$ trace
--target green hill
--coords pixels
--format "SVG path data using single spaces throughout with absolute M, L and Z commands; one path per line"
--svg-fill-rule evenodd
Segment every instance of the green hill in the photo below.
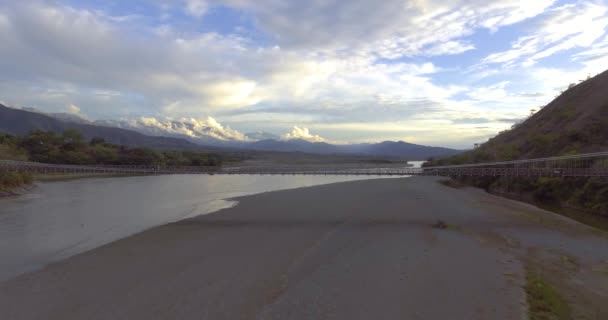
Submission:
M 499 134 L 477 148 L 456 156 L 431 161 L 431 165 L 443 165 L 536 158 L 604 151 L 608 150 L 608 71 L 575 85 L 572 85 L 557 98 L 528 119 Z M 608 194 L 608 179 L 602 178 L 515 178 L 484 177 L 460 179 L 467 183 L 484 188 L 490 192 L 550 207 L 557 211 L 592 224 L 588 219 L 595 220 L 590 216 L 603 217 L 600 224 L 608 226 Z
M 521 123 L 514 125 L 512 129 L 502 132 L 478 148 L 454 157 L 445 159 L 440 163 L 465 163 L 486 161 L 524 159 L 603 151 L 608 150 L 608 70 L 603 73 L 571 87 L 550 103 L 535 114 Z

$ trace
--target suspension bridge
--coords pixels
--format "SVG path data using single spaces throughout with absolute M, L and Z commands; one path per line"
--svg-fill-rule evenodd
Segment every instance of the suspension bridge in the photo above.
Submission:
M 522 160 L 478 163 L 456 165 L 413 167 L 407 165 L 386 167 L 355 166 L 351 165 L 337 166 L 285 166 L 263 167 L 210 167 L 178 166 L 125 166 L 103 165 L 74 165 L 52 164 L 22 161 L 0 160 L 0 171 L 27 172 L 37 174 L 118 174 L 133 175 L 142 174 L 146 175 L 161 174 L 253 175 L 363 175 L 386 176 L 486 176 L 539 177 L 608 177 L 608 152 L 594 153 Z

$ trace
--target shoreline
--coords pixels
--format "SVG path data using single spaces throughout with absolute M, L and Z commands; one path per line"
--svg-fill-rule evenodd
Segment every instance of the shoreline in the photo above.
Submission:
M 29 193 L 37 187 L 35 182 L 31 184 L 29 184 L 15 188 L 10 189 L 8 190 L 0 191 L 0 200 L 7 199 L 12 199 L 27 195 Z
M 0 316 L 17 319 L 142 318 L 269 319 L 412 318 L 475 318 L 482 309 L 486 318 L 522 318 L 527 310 L 524 286 L 527 267 L 540 268 L 551 284 L 562 292 L 576 315 L 588 315 L 590 311 L 606 317 L 602 302 L 608 297 L 608 277 L 598 270 L 608 269 L 608 238 L 589 231 L 588 227 L 529 205 L 487 194 L 481 190 L 451 188 L 440 185 L 435 178 L 415 177 L 404 179 L 377 179 L 333 184 L 265 193 L 231 199 L 240 203 L 235 207 L 157 227 L 53 264 L 40 271 L 23 275 L 0 284 Z M 452 226 L 445 230 L 431 228 L 438 218 Z M 433 301 L 443 301 L 440 309 Z
M 39 183 L 43 183 L 58 182 L 76 180 L 85 179 L 129 176 L 127 175 L 121 175 L 99 174 L 39 174 L 37 175 L 33 175 L 33 182 L 28 184 L 23 185 L 18 187 L 0 191 L 0 200 L 9 199 L 13 199 L 28 195 L 37 188 Z
M 158 226 L 188 218 L 210 213 L 236 204 L 225 199 L 265 192 L 362 179 L 355 177 L 316 177 L 212 176 L 186 175 L 182 176 L 144 176 L 77 180 L 64 182 L 38 183 L 36 189 L 23 196 L 2 200 L 3 205 L 0 211 L 2 247 L 0 253 L 4 261 L 0 261 L 0 282 L 24 273 L 39 270 L 50 264 Z M 150 199 L 149 195 L 155 193 L 158 197 Z

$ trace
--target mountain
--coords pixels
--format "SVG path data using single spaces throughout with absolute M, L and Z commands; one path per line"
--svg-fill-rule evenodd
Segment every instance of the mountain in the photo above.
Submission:
M 441 157 L 453 155 L 461 153 L 463 151 L 439 147 L 433 147 L 414 144 L 401 141 L 395 142 L 389 141 L 379 143 L 370 145 L 363 149 L 363 152 L 369 154 L 374 154 L 397 157 L 408 157 L 412 160 L 425 160 L 430 157 Z
M 235 130 L 223 126 L 214 119 L 210 117 L 206 119 L 183 118 L 178 120 L 149 117 L 143 117 L 135 120 L 103 120 L 95 121 L 96 126 L 97 125 L 121 128 L 136 131 L 145 135 L 158 136 L 164 136 L 184 139 L 201 145 L 230 146 L 238 145 L 241 142 L 245 142 L 249 140 L 245 135 Z
M 84 124 L 90 124 L 92 123 L 88 120 L 75 114 L 67 113 L 50 113 L 46 114 L 56 119 L 61 120 L 67 122 L 77 123 Z
M 512 129 L 501 133 L 475 149 L 456 156 L 433 161 L 432 165 L 440 165 L 550 157 L 563 155 L 608 151 L 608 70 L 577 85 L 573 84 L 559 96 L 538 112 L 521 123 L 514 125 Z M 584 223 L 608 228 L 608 180 L 602 177 L 531 177 L 459 177 L 461 182 L 483 188 L 492 193 L 503 195 L 507 195 L 511 198 L 548 206 L 554 211 Z M 591 166 L 603 164 L 588 161 L 580 164 Z
M 386 156 L 391 157 L 406 158 L 410 160 L 424 160 L 430 157 L 442 157 L 449 156 L 461 153 L 463 151 L 453 149 L 425 146 L 408 143 L 400 141 L 398 142 L 387 141 L 374 144 L 365 144 L 335 145 L 322 142 L 312 142 L 297 139 L 295 140 L 266 140 L 258 141 L 248 145 L 247 147 L 255 150 L 276 151 L 292 151 L 321 154 L 354 154 L 376 156 Z
M 94 137 L 100 137 L 111 143 L 129 146 L 133 146 L 166 149 L 200 149 L 200 146 L 182 139 L 167 137 L 153 137 L 144 135 L 140 133 L 119 128 L 101 126 L 60 120 L 52 116 L 34 112 L 10 108 L 0 104 L 0 131 L 11 134 L 18 135 L 25 135 L 34 130 L 40 130 L 56 132 L 62 132 L 69 129 L 75 129 L 81 132 L 86 139 L 90 139 Z
M 246 133 L 245 136 L 250 139 L 255 141 L 268 140 L 280 140 L 280 136 L 271 133 L 260 131 L 256 132 Z
M 474 151 L 463 155 L 470 157 L 474 160 L 507 160 L 556 156 L 568 154 L 595 152 L 608 150 L 608 70 L 592 78 L 575 85 L 570 85 L 570 88 L 535 114 L 523 122 L 489 140 Z
M 318 142 L 320 143 L 315 143 L 300 139 L 288 140 L 274 140 L 270 139 L 268 140 L 264 140 L 253 142 L 246 147 L 256 150 L 290 152 L 299 152 L 321 154 L 339 153 L 337 146 L 326 143 Z
M 221 141 L 210 136 L 200 134 L 194 135 L 190 135 L 172 130 L 166 130 L 158 127 L 152 126 L 141 125 L 134 121 L 110 120 L 98 120 L 93 123 L 98 126 L 119 128 L 136 132 L 149 136 L 162 137 L 169 137 L 186 140 L 192 143 L 202 145 L 216 145 L 221 144 Z
M 149 118 L 142 118 L 135 120 L 104 120 L 92 122 L 73 114 L 65 113 L 45 114 L 33 109 L 29 111 L 0 106 L 0 130 L 11 134 L 24 135 L 35 129 L 58 132 L 68 129 L 76 129 L 82 132 L 85 138 L 100 137 L 111 143 L 133 146 L 140 146 L 170 149 L 168 148 L 194 149 L 204 147 L 222 147 L 236 149 L 283 152 L 299 152 L 317 154 L 352 154 L 376 156 L 408 158 L 410 160 L 422 160 L 431 157 L 441 157 L 453 155 L 462 151 L 452 149 L 424 146 L 403 142 L 395 142 L 387 141 L 376 144 L 364 144 L 336 145 L 323 142 L 312 142 L 297 139 L 289 140 L 282 140 L 274 134 L 263 132 L 250 133 L 245 135 L 235 130 L 223 126 L 212 118 L 202 119 L 185 118 L 180 120 Z

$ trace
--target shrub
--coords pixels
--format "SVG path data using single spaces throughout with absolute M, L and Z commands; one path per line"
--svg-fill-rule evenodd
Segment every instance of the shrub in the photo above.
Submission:
M 8 172 L 0 171 L 0 190 L 5 191 L 20 187 L 24 185 L 31 184 L 33 179 L 31 175 L 26 173 L 16 172 Z
M 543 201 L 555 201 L 559 199 L 561 194 L 563 194 L 563 180 L 559 178 L 541 177 L 536 182 L 536 187 L 533 193 L 536 200 Z

